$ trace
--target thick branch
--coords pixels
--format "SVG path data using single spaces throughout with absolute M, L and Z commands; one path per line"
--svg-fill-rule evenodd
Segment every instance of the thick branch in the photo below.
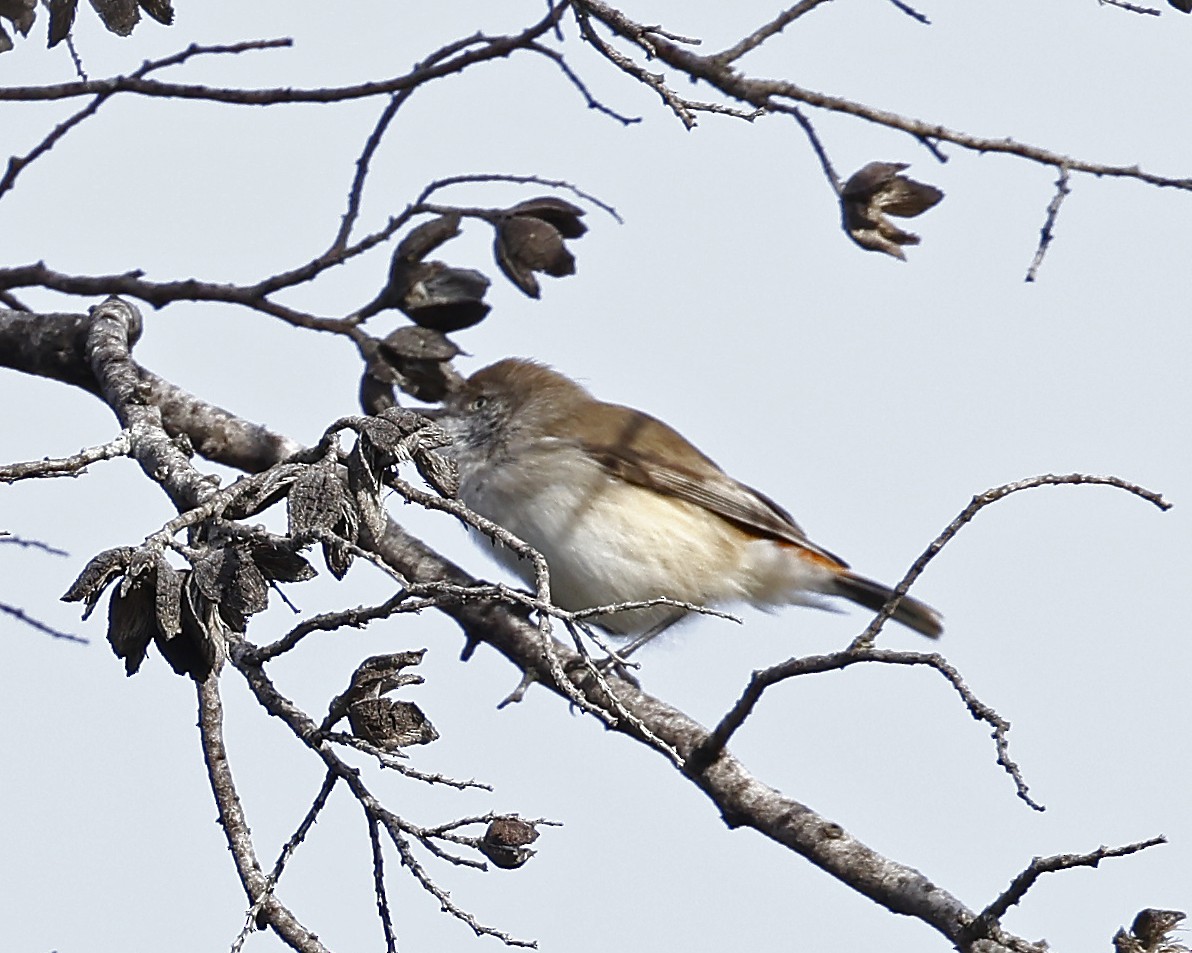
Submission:
M 962 949 L 970 949 L 975 914 L 954 896 L 930 882 L 923 874 L 877 853 L 809 807 L 769 787 L 753 776 L 731 753 L 723 749 L 703 770 L 685 774 L 712 800 L 729 826 L 749 826 L 793 851 L 887 909 L 921 919 Z M 678 710 L 617 678 L 592 679 L 583 668 L 583 659 L 556 642 L 544 656 L 541 630 L 503 602 L 449 602 L 440 608 L 460 624 L 470 641 L 492 645 L 524 672 L 532 674 L 546 686 L 567 697 L 566 687 L 555 684 L 552 668 L 572 672 L 570 689 L 581 693 L 588 704 L 616 716 L 614 730 L 677 752 L 682 763 L 710 744 L 708 731 Z M 446 583 L 457 586 L 475 586 L 471 577 L 388 519 L 372 542 L 376 553 L 402 577 L 417 584 Z M 96 366 L 105 367 L 104 356 L 119 372 L 101 388 L 118 407 L 135 407 L 136 380 L 125 372 L 127 327 L 117 321 L 106 338 L 93 330 L 92 343 Z M 315 741 L 316 725 L 300 712 L 284 707 L 273 712 L 286 719 L 367 808 L 372 798 L 324 742 Z M 243 656 L 238 664 L 262 699 L 272 694 L 271 686 L 251 657 Z M 997 932 L 980 940 L 984 951 L 1031 949 L 1030 944 Z M 1067 482 L 1094 482 L 1066 477 L 1043 477 L 998 489 L 998 497 L 1027 485 Z M 254 902 L 259 895 L 258 867 L 241 876 L 252 876 Z M 969 518 L 987 501 L 979 496 L 962 516 Z M 1123 482 L 1098 477 L 1095 482 L 1116 482 L 1135 492 L 1145 492 Z M 408 847 L 394 839 L 406 863 Z M 204 434 L 195 433 L 192 442 L 204 442 Z M 387 812 L 377 815 L 388 826 Z
M 146 403 L 159 409 L 164 430 L 172 439 L 184 434 L 203 457 L 249 472 L 259 472 L 302 448 L 299 443 L 239 417 L 194 396 L 127 359 L 141 380 L 138 389 Z M 87 360 L 87 340 L 94 320 L 88 314 L 41 314 L 0 310 L 0 367 L 64 382 L 100 396 L 100 387 Z M 134 326 L 127 341 L 135 343 L 138 329 Z

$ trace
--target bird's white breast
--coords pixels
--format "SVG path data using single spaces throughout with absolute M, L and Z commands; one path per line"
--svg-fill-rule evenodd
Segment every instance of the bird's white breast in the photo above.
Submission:
M 745 596 L 735 579 L 745 536 L 698 506 L 628 483 L 605 472 L 581 450 L 557 442 L 538 452 L 520 454 L 517 467 L 495 467 L 480 475 L 464 474 L 459 492 L 466 505 L 504 527 L 543 554 L 549 564 L 553 602 L 568 610 L 662 597 L 701 605 Z M 600 618 L 600 624 L 625 635 L 642 631 L 673 613 L 667 606 Z M 503 546 L 496 546 L 494 555 L 523 579 L 532 584 L 533 566 Z

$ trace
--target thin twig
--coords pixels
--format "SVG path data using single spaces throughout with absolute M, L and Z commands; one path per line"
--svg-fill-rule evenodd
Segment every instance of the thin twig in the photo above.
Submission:
M 878 649 L 870 645 L 861 645 L 831 654 L 792 659 L 767 669 L 754 672 L 741 696 L 687 761 L 686 768 L 689 773 L 699 774 L 719 756 L 731 738 L 753 712 L 765 691 L 774 685 L 797 676 L 842 670 L 858 663 L 873 663 L 903 665 L 923 665 L 935 669 L 951 684 L 973 717 L 990 725 L 997 752 L 997 763 L 1002 766 L 1014 781 L 1017 795 L 1033 809 L 1041 812 L 1044 808 L 1029 795 L 1028 788 L 1016 763 L 1010 758 L 1008 750 L 1008 734 L 1010 723 L 989 706 L 980 701 L 966 684 L 958 671 L 937 653 L 906 652 Z
M 732 46 L 714 55 L 714 59 L 723 64 L 730 64 L 761 45 L 770 38 L 780 33 L 792 22 L 828 0 L 804 0 L 789 8 Z
M 585 0 L 576 7 L 586 17 L 596 18 L 616 34 L 648 51 L 650 56 L 683 73 L 692 80 L 703 81 L 735 101 L 770 110 L 776 99 L 785 99 L 817 108 L 845 114 L 920 138 L 950 142 L 960 147 L 980 153 L 1010 154 L 1034 162 L 1098 176 L 1131 178 L 1154 186 L 1192 191 L 1192 179 L 1163 176 L 1144 171 L 1138 165 L 1120 166 L 1079 160 L 1036 146 L 1009 138 L 995 138 L 976 136 L 950 129 L 940 124 L 911 118 L 859 102 L 801 87 L 793 82 L 746 76 L 713 55 L 701 55 L 682 45 L 670 42 L 656 35 L 646 40 L 644 26 L 602 0 Z M 634 64 L 626 72 L 631 74 L 642 69 Z M 642 81 L 655 88 L 647 75 Z
M 1173 506 L 1161 494 L 1115 476 L 1101 476 L 1079 473 L 1063 475 L 1044 474 L 992 488 L 974 497 L 961 513 L 947 526 L 918 558 L 892 592 L 890 599 L 862 633 L 853 642 L 850 649 L 871 645 L 906 593 L 928 564 L 953 537 L 984 508 L 1016 492 L 1044 486 L 1075 485 L 1104 485 L 1124 490 L 1166 511 Z
M 0 531 L 0 545 L 7 544 L 15 545 L 24 548 L 36 549 L 51 555 L 67 557 L 70 553 L 55 547 L 41 540 L 31 539 L 16 536 L 7 531 Z
M 902 0 L 889 0 L 889 2 L 899 10 L 918 22 L 924 25 L 930 25 L 931 22 L 927 16 L 916 10 Z
M 1010 908 L 1020 902 L 1027 892 L 1043 874 L 1084 866 L 1095 867 L 1104 859 L 1126 856 L 1168 842 L 1165 836 L 1158 836 L 1119 847 L 1101 847 L 1086 854 L 1063 854 L 1046 857 L 1036 857 L 978 917 L 977 923 L 991 924 L 1000 920 Z
M 78 477 L 84 473 L 87 466 L 93 463 L 129 455 L 131 447 L 131 439 L 129 431 L 125 430 L 116 438 L 105 444 L 84 449 L 69 457 L 61 458 L 45 458 L 41 460 L 0 466 L 0 482 L 10 484 L 20 480 L 33 478 Z
M 1141 6 L 1131 3 L 1126 0 L 1098 0 L 1102 4 L 1120 8 L 1129 12 L 1146 15 L 1161 16 L 1161 11 L 1157 9 Z
M 72 129 L 94 114 L 117 91 L 109 90 L 100 93 L 86 106 L 56 126 L 27 155 L 10 157 L 5 174 L 0 179 L 0 198 L 12 188 L 20 172 L 38 158 L 46 153 Z M 195 56 L 215 54 L 232 54 L 255 50 L 293 45 L 291 40 L 274 40 L 248 41 L 238 44 L 206 47 L 193 44 L 185 50 L 155 61 L 146 62 L 130 76 L 138 80 L 159 69 L 177 65 Z M 76 69 L 86 78 L 72 44 L 69 49 L 75 59 Z
M 82 644 L 91 644 L 89 639 L 57 629 L 27 614 L 24 610 L 0 601 L 0 613 L 8 615 L 33 629 L 56 639 Z
M 198 84 L 168 83 L 136 76 L 118 76 L 105 79 L 40 86 L 12 86 L 0 88 L 0 101 L 43 102 L 101 94 L 127 93 L 156 98 L 173 98 L 252 106 L 307 103 L 320 104 L 343 102 L 390 94 L 422 85 L 430 81 L 459 73 L 477 63 L 508 57 L 512 53 L 527 49 L 528 44 L 550 31 L 569 4 L 561 2 L 542 19 L 516 34 L 488 37 L 479 49 L 468 49 L 427 69 L 414 69 L 407 73 L 385 80 L 360 83 L 342 87 L 297 88 L 292 86 L 254 89 L 217 87 Z M 290 41 L 263 41 L 285 43 Z
M 1040 240 L 1033 260 L 1024 280 L 1029 283 L 1036 280 L 1037 272 L 1054 237 L 1053 229 L 1061 206 L 1064 200 L 1070 192 L 1068 170 L 1061 166 L 1059 170 L 1059 177 L 1056 182 L 1056 192 L 1047 208 L 1045 221 L 1041 229 Z
M 279 900 L 268 892 L 268 880 L 262 871 L 257 858 L 250 831 L 231 773 L 223 738 L 223 708 L 216 674 L 198 684 L 200 735 L 209 778 L 219 813 L 219 823 L 224 832 L 247 897 L 253 905 L 262 900 L 260 914 L 288 945 L 301 953 L 329 953 L 315 934 L 305 928 Z
M 505 182 L 515 184 L 535 184 L 568 191 L 577 197 L 592 204 L 606 212 L 618 223 L 624 222 L 615 208 L 593 195 L 580 189 L 572 183 L 564 180 L 551 179 L 536 175 L 522 175 L 498 173 L 473 173 L 450 176 L 434 180 L 427 184 L 412 204 L 416 207 L 423 206 L 434 193 L 448 187 L 469 183 Z
M 841 183 L 828 156 L 827 152 L 812 123 L 798 107 L 776 104 L 774 110 L 792 115 L 803 129 L 821 166 L 823 172 L 835 196 L 839 199 Z
M 236 633 L 229 633 L 229 659 L 243 676 L 258 702 L 271 714 L 283 721 L 298 740 L 320 758 L 327 769 L 343 781 L 368 815 L 376 818 L 385 828 L 401 857 L 402 863 L 420 885 L 438 901 L 443 911 L 467 925 L 478 935 L 492 936 L 511 946 L 533 947 L 533 941 L 521 940 L 505 932 L 481 923 L 476 918 L 453 901 L 448 893 L 437 884 L 412 852 L 408 836 L 421 837 L 423 830 L 408 823 L 384 807 L 367 788 L 358 771 L 342 760 L 312 718 L 279 692 L 258 662 L 253 659 L 253 647 Z
M 364 187 L 371 161 L 396 113 L 417 87 L 410 87 L 393 94 L 374 126 L 356 163 L 356 170 L 349 192 L 349 201 L 339 229 L 329 248 L 329 255 L 346 250 L 353 225 L 358 216 Z M 415 71 L 422 70 L 470 47 L 484 43 L 488 39 L 482 34 L 478 34 L 457 40 L 442 47 L 415 65 Z
M 243 928 L 231 948 L 231 953 L 239 953 L 248 937 L 257 925 L 257 919 L 264 904 L 271 898 L 287 862 L 307 835 L 325 806 L 338 778 L 333 773 L 328 772 L 320 789 L 300 824 L 283 847 L 266 881 L 265 888 L 258 899 L 248 910 Z
M 1106 485 L 1125 490 L 1165 510 L 1171 506 L 1160 494 L 1120 478 L 1076 473 L 1065 475 L 1046 474 L 998 486 L 974 497 L 970 503 L 945 529 L 919 558 L 892 592 L 890 599 L 864 631 L 841 653 L 792 660 L 754 674 L 739 699 L 688 761 L 687 768 L 692 773 L 699 774 L 720 755 L 733 735 L 750 715 L 766 689 L 783 680 L 803 674 L 840 669 L 859 662 L 882 662 L 898 664 L 927 664 L 941 672 L 954 686 L 973 716 L 992 725 L 999 761 L 1015 782 L 1019 797 L 1034 809 L 1041 810 L 1041 806 L 1030 797 L 1017 765 L 1009 756 L 1007 737 L 1009 722 L 978 700 L 965 685 L 958 672 L 939 655 L 933 654 L 878 651 L 873 648 L 874 640 L 912 584 L 935 555 L 983 508 L 1013 493 L 1040 486 L 1059 485 Z
M 560 52 L 536 43 L 528 47 L 553 61 L 568 80 L 584 98 L 588 108 L 604 114 L 626 126 L 642 122 L 642 117 L 627 116 L 616 111 L 595 97 L 588 87 L 568 63 Z
M 384 877 L 384 860 L 379 825 L 373 813 L 366 811 L 373 863 L 374 888 L 378 913 L 382 926 L 385 939 L 387 953 L 397 953 L 397 940 L 393 927 Z

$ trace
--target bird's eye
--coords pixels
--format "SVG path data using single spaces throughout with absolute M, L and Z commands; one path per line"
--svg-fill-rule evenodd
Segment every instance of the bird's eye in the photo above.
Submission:
M 489 402 L 489 398 L 484 395 L 478 395 L 472 399 L 470 406 L 470 410 L 474 412 L 483 409 Z

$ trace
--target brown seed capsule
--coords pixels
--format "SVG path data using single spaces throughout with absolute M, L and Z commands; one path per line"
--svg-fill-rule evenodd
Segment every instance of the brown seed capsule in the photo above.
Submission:
M 538 298 L 540 294 L 539 284 L 533 273 L 540 272 L 557 277 L 575 274 L 575 260 L 565 246 L 563 235 L 554 225 L 539 218 L 523 215 L 514 215 L 503 219 L 497 224 L 494 251 L 497 263 L 506 277 L 530 297 Z
M 906 260 L 901 246 L 919 244 L 919 236 L 899 228 L 886 216 L 914 217 L 928 210 L 942 199 L 943 191 L 898 174 L 909 167 L 903 163 L 871 162 L 852 175 L 842 188 L 840 196 L 844 229 L 857 244 L 866 249 L 883 252 L 901 260 Z

